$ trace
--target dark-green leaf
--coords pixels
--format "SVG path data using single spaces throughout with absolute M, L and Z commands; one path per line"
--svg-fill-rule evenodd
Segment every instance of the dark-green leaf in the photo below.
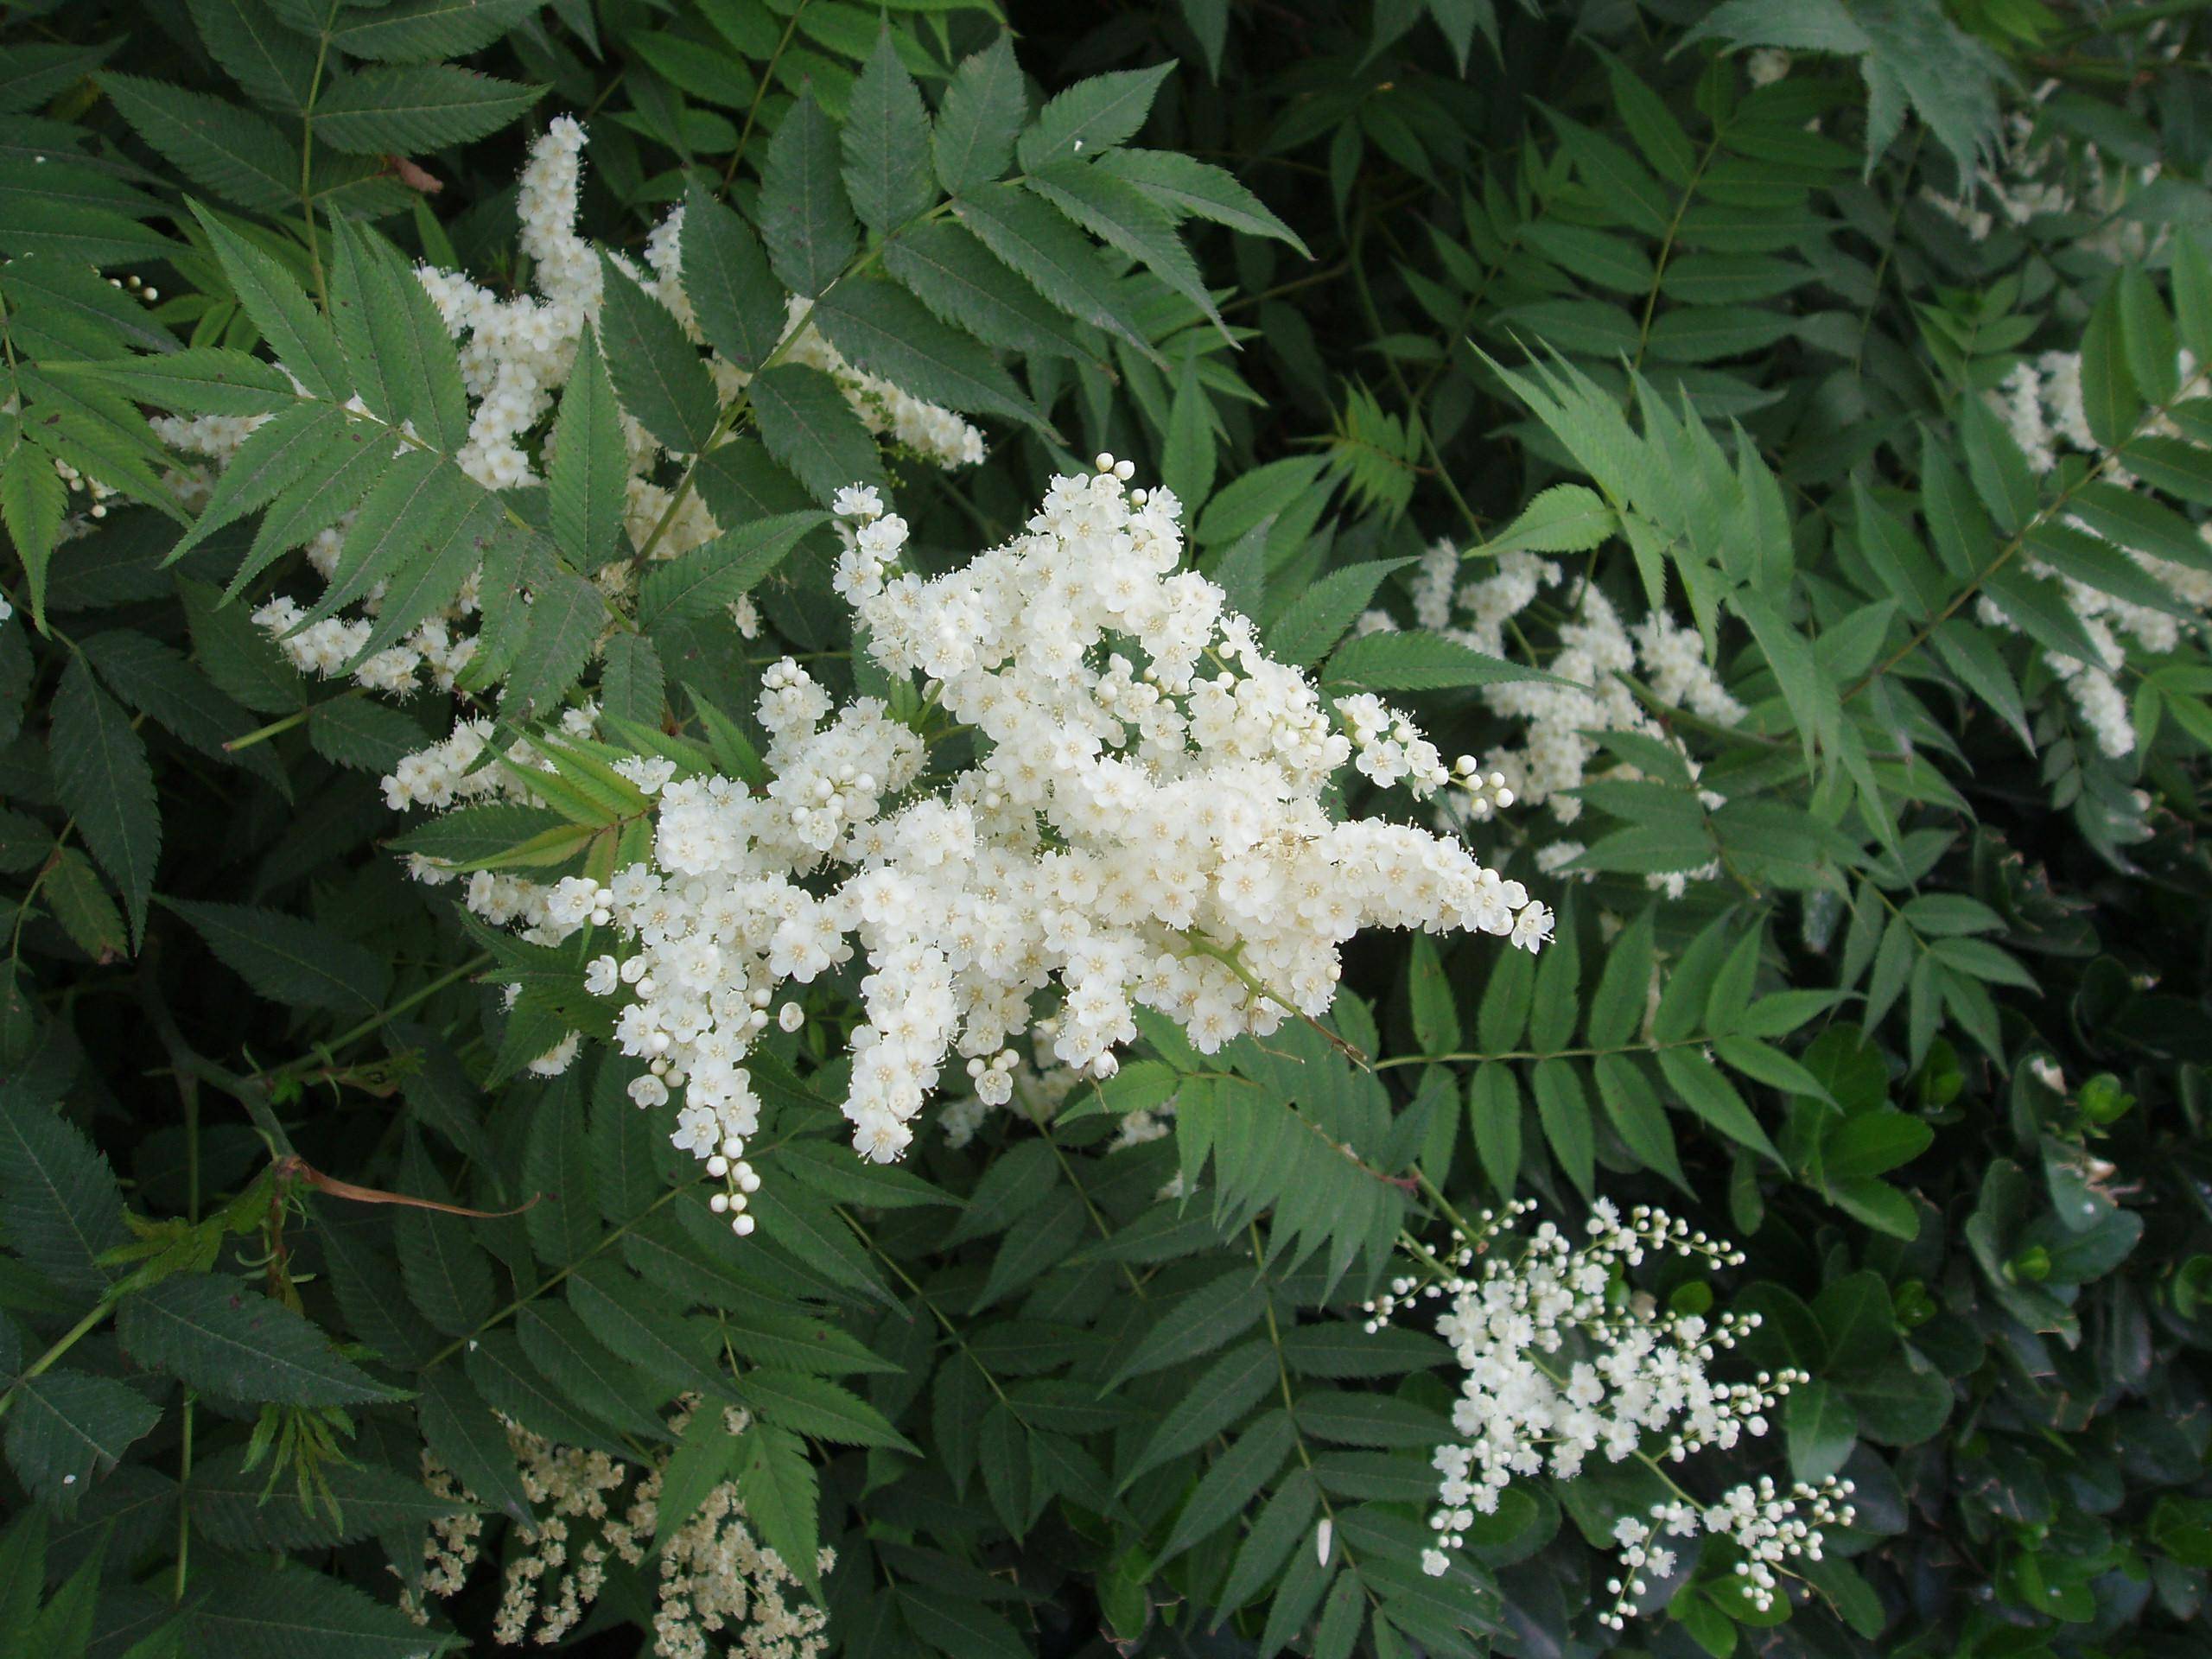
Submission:
M 188 921 L 221 962 L 247 981 L 259 995 L 288 1006 L 321 1009 L 359 1020 L 379 1013 L 391 974 L 383 959 L 351 939 L 311 922 L 270 909 L 248 906 L 165 899 L 165 905 Z
M 728 206 L 696 187 L 688 196 L 680 249 L 683 287 L 709 344 L 733 365 L 751 372 L 767 358 L 779 343 L 785 317 L 785 298 L 753 229 Z
M 804 299 L 817 296 L 838 276 L 855 251 L 858 232 L 838 170 L 838 140 L 819 106 L 810 94 L 804 97 L 785 114 L 770 144 L 762 178 L 758 220 L 772 269 L 788 288 Z
M 795 475 L 817 499 L 826 504 L 845 486 L 882 482 L 876 448 L 865 426 L 849 407 L 837 386 L 826 374 L 809 366 L 784 363 L 758 374 L 749 388 L 761 439 L 772 455 Z
M 673 315 L 608 259 L 602 258 L 606 301 L 600 324 L 605 361 L 624 407 L 656 440 L 679 454 L 696 454 L 705 449 L 716 428 L 720 406 L 713 380 Z
M 135 948 L 142 944 L 162 831 L 151 768 L 143 741 L 119 705 L 98 686 L 82 658 L 73 656 L 64 671 L 54 699 L 49 760 L 56 797 L 76 821 L 79 832 L 123 896 Z
M 842 139 L 844 181 L 855 212 L 868 228 L 887 235 L 927 208 L 935 196 L 930 170 L 931 126 L 929 118 L 913 79 L 899 60 L 887 22 L 850 94 Z
M 1044 426 L 1005 370 L 982 346 L 938 320 L 921 302 L 902 289 L 880 281 L 842 283 L 817 305 L 811 320 L 825 338 L 849 361 L 918 398 L 961 410 L 1007 415 L 1044 430 Z
M 269 1402 L 311 1407 L 360 1405 L 404 1398 L 404 1391 L 379 1383 L 336 1352 L 323 1332 L 306 1319 L 242 1281 L 192 1274 L 168 1278 L 125 1300 L 118 1316 L 118 1338 L 135 1362 L 175 1375 L 192 1386 L 241 1403 Z

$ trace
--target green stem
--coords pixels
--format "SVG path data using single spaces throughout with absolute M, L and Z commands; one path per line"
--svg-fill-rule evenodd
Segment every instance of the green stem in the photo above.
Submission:
M 235 739 L 226 741 L 222 746 L 226 753 L 237 753 L 273 738 L 307 721 L 321 704 L 302 709 Z M 327 701 L 334 702 L 345 700 L 361 695 L 359 691 L 350 691 Z
M 2212 365 L 2201 365 L 2173 396 L 2146 413 L 2124 441 L 2105 451 L 2086 474 L 2061 489 L 2054 499 L 2034 512 L 1986 565 L 1902 645 L 1869 670 L 1842 693 L 1842 702 L 1851 701 L 1924 645 L 2023 550 L 2030 535 L 2062 515 L 2075 495 L 2100 480 L 2119 462 L 2130 444 L 2155 428 L 2173 407 L 2195 396 L 2212 378 Z
M 1631 384 L 1644 358 L 1665 270 L 1688 209 L 1694 198 L 1699 184 L 1717 153 L 1720 140 L 1717 130 L 1697 162 L 1692 178 L 1684 187 L 1672 219 L 1662 238 L 1655 264 L 1655 270 L 1640 318 L 1638 343 L 1630 369 Z
M 315 112 L 327 65 L 330 36 L 327 29 L 319 38 L 316 58 L 308 91 L 301 114 L 302 127 L 299 190 L 304 222 L 305 238 L 319 303 L 327 315 L 329 308 L 326 276 L 320 258 L 311 174 Z
M 113 1312 L 118 1299 L 112 1290 L 83 1315 L 75 1324 L 25 1369 L 3 1394 L 0 1394 L 0 1415 L 5 1415 L 23 1383 L 44 1373 L 88 1333 L 99 1326 Z
M 417 1369 L 422 1371 L 432 1370 L 470 1344 L 492 1327 L 519 1313 L 632 1232 L 649 1217 L 697 1184 L 696 1180 L 671 1187 L 635 1217 L 606 1234 L 591 1249 L 552 1274 L 548 1278 L 439 1350 Z
M 801 0 L 790 16 L 776 47 L 764 67 L 734 148 L 722 177 L 722 188 L 727 191 L 743 158 L 760 111 L 774 73 L 810 0 Z
M 1376 1060 L 1372 1066 L 1376 1071 L 1414 1065 L 1503 1061 L 1536 1061 L 1557 1058 L 1583 1058 L 1656 1052 L 1666 1050 L 1703 1046 L 1709 1039 L 1700 1037 L 1665 1041 L 1649 1041 L 1606 1047 L 1577 1047 L 1545 1051 L 1503 1051 L 1490 1053 L 1466 1052 L 1399 1056 Z
M 370 1019 L 361 1022 L 320 1047 L 326 1065 L 332 1052 L 348 1046 L 381 1028 L 457 982 L 478 973 L 493 963 L 492 953 L 484 952 L 450 969 Z M 296 1060 L 273 1075 L 283 1076 L 312 1068 Z

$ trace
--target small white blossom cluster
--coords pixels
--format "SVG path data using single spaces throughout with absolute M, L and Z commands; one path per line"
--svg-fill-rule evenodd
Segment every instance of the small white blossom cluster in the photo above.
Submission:
M 1958 224 L 1970 240 L 1981 243 L 2000 226 L 2018 229 L 2045 216 L 2077 215 L 2090 222 L 2086 232 L 2075 230 L 2067 239 L 2069 252 L 2090 252 L 2117 262 L 2139 261 L 2163 240 L 2166 225 L 2154 216 L 2126 212 L 2130 199 L 2158 179 L 2162 164 L 2156 160 L 2140 166 L 2107 157 L 2094 143 L 2053 141 L 2049 124 L 2039 123 L 2037 105 L 2060 89 L 2061 82 L 2050 79 L 2036 89 L 2030 106 L 2007 114 L 1993 156 L 1966 179 L 1957 197 L 1923 188 L 1920 199 Z M 2171 59 L 2181 48 L 2176 44 L 2158 54 Z
M 454 459 L 483 487 L 500 492 L 537 483 L 532 456 L 585 334 L 602 307 L 603 275 L 596 250 L 576 232 L 586 131 L 573 118 L 560 117 L 533 143 L 517 191 L 520 241 L 535 291 L 502 297 L 461 273 L 422 266 L 415 274 L 459 346 L 461 379 L 471 406 L 467 437 Z M 308 608 L 288 595 L 270 599 L 254 614 L 300 671 L 327 677 L 349 674 L 368 690 L 402 696 L 426 682 L 448 692 L 475 652 L 476 583 L 473 576 L 456 601 L 359 665 L 353 660 L 371 636 L 384 591 L 378 586 L 346 613 L 301 627 Z M 787 358 L 826 370 L 872 431 L 921 460 L 946 467 L 981 459 L 982 435 L 962 418 L 848 365 L 804 321 L 810 303 L 791 300 Z M 656 560 L 673 559 L 712 540 L 721 530 L 700 495 L 656 481 L 663 450 L 636 421 L 624 415 L 628 472 L 624 524 L 631 548 Z M 266 416 L 163 417 L 153 426 L 172 449 L 204 458 L 219 471 Z M 680 207 L 656 229 L 646 247 L 646 270 L 615 254 L 617 267 L 640 280 L 698 339 L 696 320 L 680 287 Z M 309 562 L 327 581 L 353 516 L 348 513 L 308 543 Z M 615 559 L 588 574 L 612 600 L 635 584 L 634 561 Z M 725 404 L 738 396 L 749 378 L 710 353 L 707 362 Z M 747 639 L 758 632 L 760 615 L 749 596 L 732 605 L 732 618 Z M 76 480 L 73 486 L 91 489 L 98 518 L 104 486 Z M 200 480 L 180 474 L 179 485 L 202 487 Z
M 1561 825 L 1575 822 L 1583 804 L 1576 794 L 1599 749 L 1592 733 L 1635 732 L 1680 747 L 1621 677 L 1636 673 L 1656 700 L 1722 726 L 1738 725 L 1746 714 L 1706 659 L 1700 636 L 1660 611 L 1629 626 L 1602 593 L 1586 582 L 1575 582 L 1570 619 L 1558 629 L 1559 651 L 1544 666 L 1576 686 L 1514 681 L 1483 687 L 1478 694 L 1493 713 L 1523 725 L 1521 746 L 1497 750 L 1483 766 L 1463 755 L 1453 768 L 1461 788 L 1446 798 L 1439 822 L 1446 827 L 1479 821 L 1515 803 L 1548 805 Z M 1414 574 L 1408 587 L 1416 623 L 1491 656 L 1510 656 L 1508 632 L 1545 590 L 1568 580 L 1565 567 L 1536 554 L 1516 550 L 1497 557 L 1487 575 L 1460 582 L 1461 555 L 1448 541 L 1430 548 Z M 1651 874 L 1646 884 L 1679 898 L 1689 882 L 1718 875 L 1718 866 Z M 1578 842 L 1554 841 L 1537 849 L 1538 869 L 1550 874 L 1584 850 Z M 1709 810 L 1726 804 L 1723 797 L 1706 790 L 1700 796 Z M 1633 779 L 1636 769 L 1616 765 L 1603 774 Z M 1396 626 L 1379 612 L 1369 626 L 1376 631 Z M 1694 778 L 1698 764 L 1685 753 L 1683 762 Z
M 989 1063 L 971 1058 L 967 1065 L 973 1092 L 946 1098 L 937 1117 L 946 1147 L 957 1150 L 967 1147 L 993 1112 L 1001 1110 L 1036 1125 L 1050 1124 L 1079 1087 L 1094 1079 L 1090 1072 L 1072 1066 L 1049 1065 L 1039 1068 L 1007 1049 Z M 1178 1104 L 1174 1096 L 1154 1105 L 1119 1114 L 1116 1134 L 1104 1149 L 1109 1154 L 1161 1139 L 1171 1131 Z
M 477 582 L 472 574 L 451 603 L 427 617 L 399 641 L 348 668 L 373 632 L 385 592 L 380 584 L 365 595 L 358 614 L 330 616 L 302 627 L 308 609 L 289 595 L 276 595 L 255 609 L 252 620 L 270 635 L 294 669 L 326 679 L 349 673 L 365 689 L 404 696 L 425 679 L 449 691 L 477 648 L 470 620 L 478 609 Z M 188 493 L 204 493 L 209 472 L 226 469 L 267 416 L 156 416 L 149 423 L 173 452 L 203 458 L 207 467 L 170 474 L 170 481 Z M 356 512 L 350 510 L 312 537 L 304 546 L 309 564 L 326 582 L 332 578 Z
M 715 776 L 638 778 L 658 794 L 653 858 L 599 882 L 568 877 L 547 896 L 548 930 L 611 929 L 610 949 L 588 963 L 586 988 L 621 1001 L 615 1040 L 650 1066 L 630 1091 L 646 1108 L 683 1090 L 675 1141 L 703 1159 L 757 1127 L 758 1103 L 743 1063 L 784 982 L 810 982 L 858 951 L 866 958 L 846 1113 L 864 1155 L 896 1159 L 951 1052 L 969 1059 L 977 1098 L 1002 1104 L 1014 1090 L 1011 1044 L 1026 1037 L 1062 1065 L 1109 1077 L 1144 1006 L 1173 1018 L 1202 1052 L 1325 1011 L 1335 995 L 1341 944 L 1369 925 L 1485 931 L 1534 950 L 1549 936 L 1550 911 L 1446 837 L 1409 825 L 1331 817 L 1323 792 L 1357 753 L 1425 794 L 1451 776 L 1400 717 L 1337 718 L 1303 674 L 1271 659 L 1213 582 L 1182 569 L 1179 507 L 1170 493 L 1128 490 L 1126 466 L 1103 456 L 1095 476 L 1058 478 L 1023 535 L 948 575 L 927 579 L 898 568 L 906 529 L 868 489 L 840 496 L 846 547 L 836 575 L 878 664 L 895 677 L 926 676 L 931 737 L 969 736 L 972 763 L 919 790 L 928 741 L 872 696 L 839 707 L 794 661 L 763 676 L 766 786 Z M 743 1190 L 728 1205 L 745 1231 Z
M 1421 1300 L 1443 1302 L 1436 1332 L 1452 1345 L 1463 1374 L 1452 1421 L 1462 1440 L 1435 1450 L 1440 1501 L 1429 1521 L 1437 1541 L 1421 1557 L 1425 1572 L 1441 1575 L 1478 1513 L 1491 1513 L 1515 1477 L 1575 1478 L 1591 1455 L 1679 1464 L 1706 1447 L 1726 1449 L 1769 1430 L 1769 1414 L 1801 1375 L 1760 1372 L 1749 1382 L 1721 1382 L 1709 1368 L 1758 1318 L 1669 1312 L 1627 1284 L 1626 1274 L 1649 1256 L 1672 1254 L 1736 1265 L 1742 1254 L 1657 1210 L 1639 1206 L 1624 1217 L 1609 1200 L 1598 1199 L 1580 1243 L 1546 1221 L 1524 1236 L 1503 1230 L 1535 1205 L 1527 1200 L 1480 1216 L 1483 1238 L 1461 1244 L 1428 1283 L 1403 1276 L 1365 1307 L 1370 1332 Z M 1812 1491 L 1777 1500 L 1767 1485 L 1734 1488 L 1713 1506 L 1668 1505 L 1669 1532 L 1726 1534 L 1744 1550 L 1755 1592 L 1772 1591 L 1771 1565 L 1800 1552 L 1818 1556 L 1820 1534 L 1791 1506 Z M 1617 1596 L 1640 1592 L 1644 1572 L 1662 1578 L 1673 1569 L 1642 1522 L 1630 1522 L 1619 1540 L 1631 1553 Z M 1807 1516 L 1849 1522 L 1821 1498 Z
M 2132 753 L 2137 742 L 2129 700 L 2119 680 L 2133 647 L 2159 655 L 2177 650 L 2185 632 L 2202 633 L 2208 615 L 2212 615 L 2212 569 L 2185 564 L 2132 549 L 2107 544 L 2111 555 L 2132 564 L 2168 592 L 2175 603 L 2169 608 L 2134 602 L 2075 579 L 2028 552 L 2020 562 L 2031 575 L 2056 581 L 2097 655 L 2089 661 L 2045 647 L 2041 658 L 2063 683 L 2101 753 L 2114 759 Z M 2067 450 L 2095 455 L 2103 449 L 2089 429 L 2082 399 L 2081 354 L 2051 352 L 2017 365 L 1992 397 L 1993 406 L 2037 475 L 2049 474 Z M 1977 601 L 1977 617 L 1989 626 L 2017 632 L 2017 624 L 1986 594 Z M 2065 531 L 2104 541 L 2090 524 L 2070 513 L 2061 521 Z M 2177 373 L 2184 385 L 2197 378 L 2198 365 L 2185 348 L 2178 355 Z M 2126 486 L 2135 481 L 2119 467 L 2107 465 L 2101 480 Z M 2145 430 L 2172 436 L 2178 429 L 2164 417 L 2148 423 Z
M 1492 757 L 1516 795 L 1528 804 L 1549 804 L 1559 822 L 1571 824 L 1580 814 L 1581 802 L 1567 792 L 1581 785 L 1596 747 L 1591 731 L 1636 732 L 1663 739 L 1665 733 L 1620 677 L 1638 672 L 1658 700 L 1719 725 L 1735 725 L 1746 713 L 1706 661 L 1700 635 L 1659 611 L 1628 626 L 1601 592 L 1585 582 L 1573 591 L 1573 617 L 1558 630 L 1560 650 L 1545 665 L 1550 673 L 1580 683 L 1565 687 L 1540 682 L 1508 682 L 1482 688 L 1483 699 L 1497 714 L 1527 723 L 1525 746 Z M 1446 592 L 1460 625 L 1445 629 L 1473 648 L 1493 656 L 1508 655 L 1505 628 L 1547 588 L 1564 581 L 1560 565 L 1533 554 L 1516 550 L 1498 556 L 1492 573 Z M 1432 551 L 1426 563 L 1447 574 L 1457 568 L 1458 555 L 1447 546 Z
M 658 1509 L 665 1463 L 642 1474 L 601 1452 L 556 1444 L 507 1421 L 506 1437 L 537 1520 L 510 1535 L 493 1634 L 501 1645 L 557 1645 L 573 1631 L 603 1590 L 610 1561 L 640 1567 L 652 1554 L 658 1565 L 653 1651 L 661 1659 L 705 1659 L 717 1652 L 735 1659 L 818 1659 L 826 1650 L 826 1613 L 794 1596 L 799 1583 L 785 1561 L 755 1538 L 734 1482 L 723 1482 L 709 1491 L 690 1518 L 671 1535 L 660 1535 Z M 464 1511 L 433 1523 L 425 1547 L 424 1592 L 448 1599 L 461 1591 L 480 1548 L 482 1516 Z M 434 1495 L 474 1503 L 474 1497 L 425 1452 L 425 1483 Z M 695 1395 L 683 1397 L 670 1426 L 680 1433 L 700 1406 Z M 746 1413 L 723 1408 L 724 1427 L 733 1436 L 748 1432 Z M 823 1573 L 835 1566 L 836 1551 L 823 1548 L 815 1565 Z M 419 1602 L 407 1601 L 418 1623 L 428 1620 Z

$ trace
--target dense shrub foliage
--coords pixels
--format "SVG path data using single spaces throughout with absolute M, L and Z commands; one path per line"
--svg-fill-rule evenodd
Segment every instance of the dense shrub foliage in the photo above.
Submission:
M 0 972 L 0 1649 L 42 1655 L 375 1659 L 524 1643 L 670 1656 L 1726 1655 L 2173 1656 L 2201 1651 L 2212 1548 L 2212 25 L 2194 5 L 2029 0 L 1384 0 L 995 6 L 980 0 L 29 0 L 0 16 L 0 877 L 10 950 Z

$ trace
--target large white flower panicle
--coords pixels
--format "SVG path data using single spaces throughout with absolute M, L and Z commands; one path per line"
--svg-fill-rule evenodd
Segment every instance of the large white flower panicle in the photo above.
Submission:
M 2020 561 L 2030 574 L 2056 581 L 2096 655 L 2084 659 L 2045 646 L 2041 658 L 2062 683 L 2101 753 L 2114 759 L 2133 753 L 2136 738 L 2128 694 L 2119 682 L 2132 649 L 2155 655 L 2176 651 L 2186 632 L 2201 633 L 2212 609 L 2212 555 L 2196 566 L 2107 543 L 2091 524 L 2069 513 L 2061 520 L 2062 531 L 2097 540 L 2108 556 L 2127 562 L 2171 596 L 2164 606 L 2130 601 L 2075 579 L 2028 551 Z M 2084 405 L 2080 353 L 2048 352 L 2016 365 L 1989 400 L 2035 474 L 2049 475 L 2068 452 L 2095 456 L 2104 449 L 2090 429 Z M 1977 619 L 1993 627 L 2018 632 L 2018 623 L 1988 595 L 1977 599 Z M 2185 347 L 2177 354 L 2177 380 L 2186 387 L 2198 377 L 2198 364 Z M 2118 465 L 2107 465 L 2100 477 L 2103 482 L 2132 488 L 2134 479 Z M 2145 429 L 2167 436 L 2179 429 L 2162 417 Z
M 906 527 L 868 489 L 840 495 L 846 546 L 836 575 L 878 664 L 897 677 L 925 676 L 927 739 L 869 696 L 838 707 L 795 662 L 769 670 L 758 712 L 770 739 L 765 788 L 721 777 L 675 779 L 667 763 L 639 763 L 631 774 L 658 796 L 654 857 L 601 884 L 569 877 L 549 895 L 546 931 L 602 927 L 609 949 L 589 963 L 588 989 L 621 1000 L 616 1039 L 650 1066 L 631 1092 L 645 1107 L 683 1095 L 675 1138 L 732 1184 L 715 1202 L 748 1232 L 742 1150 L 760 1109 L 743 1062 L 787 981 L 806 983 L 859 953 L 865 1022 L 854 1032 L 847 1114 L 858 1150 L 878 1160 L 897 1158 L 950 1057 L 963 1057 L 979 1098 L 997 1104 L 1011 1093 L 1017 1039 L 1060 1064 L 1109 1076 L 1141 1006 L 1169 1016 L 1203 1052 L 1330 1007 L 1343 944 L 1365 926 L 1483 931 L 1534 950 L 1549 935 L 1551 912 L 1450 839 L 1415 826 L 1331 817 L 1324 792 L 1347 762 L 1425 796 L 1453 779 L 1432 747 L 1392 710 L 1333 711 L 1300 671 L 1272 660 L 1214 583 L 1182 568 L 1179 506 L 1169 493 L 1128 490 L 1128 466 L 1102 456 L 1096 476 L 1058 478 L 1023 535 L 950 574 L 929 579 L 901 568 Z M 965 730 L 974 747 L 965 768 L 923 780 L 927 744 Z
M 1759 1323 L 1758 1316 L 1704 1315 L 1663 1309 L 1625 1279 L 1649 1255 L 1672 1254 L 1733 1266 L 1743 1255 L 1656 1210 L 1639 1206 L 1624 1217 L 1608 1199 L 1598 1199 L 1580 1244 L 1546 1221 L 1524 1236 L 1506 1230 L 1534 1202 L 1480 1213 L 1480 1237 L 1463 1243 L 1426 1283 L 1408 1275 L 1366 1307 L 1370 1332 L 1422 1300 L 1444 1304 L 1434 1329 L 1452 1348 L 1462 1374 L 1452 1421 L 1461 1440 L 1436 1448 L 1439 1503 L 1429 1521 L 1436 1541 L 1421 1557 L 1425 1572 L 1442 1575 L 1478 1513 L 1491 1513 L 1515 1478 L 1574 1478 L 1594 1454 L 1615 1464 L 1635 1457 L 1662 1473 L 1674 1494 L 1643 1516 L 1623 1516 L 1613 1535 L 1624 1557 L 1604 1623 L 1621 1629 L 1632 1601 L 1675 1569 L 1674 1552 L 1662 1541 L 1713 1535 L 1735 1546 L 1747 1595 L 1759 1607 L 1769 1605 L 1793 1559 L 1820 1560 L 1825 1526 L 1852 1524 L 1851 1482 L 1831 1479 L 1779 1491 L 1770 1479 L 1737 1485 L 1701 1504 L 1662 1472 L 1707 1448 L 1726 1449 L 1768 1432 L 1770 1414 L 1802 1374 L 1758 1372 L 1750 1382 L 1725 1382 L 1712 1375 L 1713 1363 Z

